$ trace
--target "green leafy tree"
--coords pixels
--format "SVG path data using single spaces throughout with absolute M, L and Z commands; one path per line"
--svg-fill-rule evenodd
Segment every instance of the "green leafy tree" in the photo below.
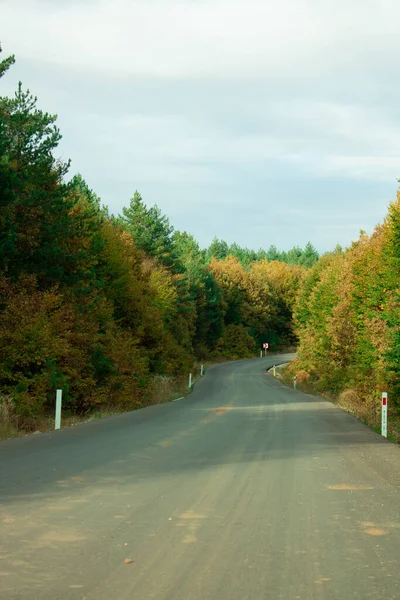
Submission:
M 276 260 L 274 259 L 269 259 L 266 251 L 261 248 L 257 251 L 256 256 L 256 260 L 259 262 L 261 262 L 268 259 L 269 260 Z
M 266 258 L 270 261 L 281 261 L 282 259 L 282 253 L 278 251 L 278 250 L 275 245 L 271 245 L 266 253 Z M 283 261 L 286 262 L 286 260 Z
M 388 344 L 385 350 L 385 357 L 389 371 L 388 378 L 400 410 L 400 293 L 399 284 L 400 262 L 400 189 L 397 193 L 397 200 L 389 206 L 389 213 L 385 223 L 385 230 L 387 233 L 383 250 L 385 261 L 387 266 L 383 292 L 383 297 L 385 300 L 385 315 L 388 327 Z
M 206 260 L 205 253 L 201 251 L 197 242 L 192 235 L 185 232 L 175 232 L 174 239 L 177 255 L 185 274 L 184 281 L 187 287 L 187 303 L 191 303 L 195 320 L 194 325 L 193 344 L 195 353 L 203 359 L 214 348 L 222 333 L 223 327 L 222 296 L 221 290 L 210 271 Z
M 123 224 L 126 229 L 132 236 L 135 241 L 136 246 L 147 254 L 158 259 L 169 267 L 174 267 L 176 260 L 174 249 L 173 234 L 174 230 L 166 216 L 162 214 L 158 206 L 148 208 L 143 201 L 142 197 L 137 190 L 132 198 L 128 208 L 123 208 L 123 215 L 121 218 Z
M 88 216 L 76 209 L 76 200 L 62 181 L 70 163 L 60 162 L 53 154 L 62 136 L 55 124 L 56 117 L 37 109 L 37 100 L 28 90 L 24 91 L 20 82 L 14 99 L 0 98 L 0 178 L 5 188 L 1 196 L 0 231 L 0 271 L 14 279 L 23 271 L 36 274 L 41 285 L 51 285 L 56 282 L 74 283 L 79 276 L 80 261 L 84 258 L 85 251 L 78 242 L 85 234 Z
M 297 263 L 295 263 L 308 268 L 312 267 L 319 259 L 319 255 L 317 251 L 311 243 L 312 242 L 308 242 L 305 247 Z
M 296 246 L 297 247 L 294 247 L 290 250 L 287 253 L 285 262 L 289 263 L 287 264 L 295 265 L 299 264 L 303 253 L 302 249 L 300 247 Z
M 71 191 L 77 193 L 81 197 L 85 199 L 89 204 L 97 213 L 101 213 L 105 216 L 109 216 L 108 211 L 106 207 L 101 207 L 101 200 L 99 196 L 91 189 L 89 187 L 87 183 L 84 179 L 81 174 L 77 173 L 70 181 L 68 186 Z
M 249 249 L 240 247 L 238 244 L 234 243 L 229 247 L 229 255 L 231 255 L 238 259 L 238 260 L 243 267 L 248 268 L 252 262 L 257 261 L 258 257 L 257 253 Z
M 256 352 L 256 343 L 253 337 L 248 332 L 247 328 L 240 324 L 229 324 L 226 328 L 222 337 L 217 346 L 217 351 L 224 356 L 236 359 L 239 358 L 248 358 L 253 357 Z
M 227 257 L 229 253 L 229 249 L 228 245 L 224 240 L 220 240 L 215 236 L 210 245 L 207 249 L 206 254 L 208 261 L 211 261 L 212 258 L 215 258 L 217 260 L 223 260 Z
M 12 55 L 8 57 L 7 58 L 0 61 L 0 79 L 7 71 L 15 62 L 15 57 L 16 56 Z M 0 43 L 0 53 L 2 52 L 2 48 Z

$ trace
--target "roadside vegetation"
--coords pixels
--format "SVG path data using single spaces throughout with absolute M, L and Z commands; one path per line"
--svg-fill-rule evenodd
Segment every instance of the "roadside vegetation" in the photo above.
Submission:
M 389 431 L 396 440 L 400 440 L 400 202 L 399 192 L 396 201 L 390 204 L 387 216 L 382 225 L 378 225 L 370 237 L 362 231 L 358 240 L 345 250 L 338 249 L 321 257 L 304 275 L 301 281 L 295 306 L 293 326 L 298 338 L 298 351 L 299 360 L 292 363 L 285 372 L 285 376 L 291 379 L 296 375 L 298 387 L 336 400 L 339 404 L 376 429 L 380 428 L 381 408 L 381 392 L 388 392 Z

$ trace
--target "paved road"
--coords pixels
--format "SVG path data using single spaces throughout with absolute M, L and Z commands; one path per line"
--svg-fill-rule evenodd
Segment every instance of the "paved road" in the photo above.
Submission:
M 1 494 L 0 591 L 1 599 L 158 600 L 305 600 L 400 599 L 400 450 L 328 402 L 285 388 L 264 371 L 271 358 L 224 364 L 210 369 L 187 399 L 67 430 L 0 443 Z

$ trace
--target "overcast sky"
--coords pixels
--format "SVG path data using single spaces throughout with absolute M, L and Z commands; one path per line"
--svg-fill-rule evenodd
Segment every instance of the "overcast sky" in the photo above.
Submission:
M 18 62 L 1 81 L 0 95 L 13 94 L 19 79 L 38 96 L 40 108 L 58 114 L 63 139 L 58 150 L 61 156 L 72 159 L 71 175 L 79 171 L 114 214 L 118 214 L 137 188 L 148 205 L 157 203 L 176 228 L 193 233 L 203 247 L 215 236 L 256 249 L 274 244 L 284 250 L 311 240 L 320 252 L 331 249 L 338 243 L 349 245 L 363 228 L 369 232 L 385 216 L 388 203 L 395 198 L 400 172 L 400 4 L 398 0 L 39 0 L 0 0 L 0 19 L 3 56 L 14 53 Z

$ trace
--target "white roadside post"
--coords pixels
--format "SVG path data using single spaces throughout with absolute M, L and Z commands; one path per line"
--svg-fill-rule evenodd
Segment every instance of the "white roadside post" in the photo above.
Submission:
M 201 364 L 201 378 L 204 374 L 204 366 L 205 365 Z
M 381 432 L 382 436 L 387 437 L 387 392 L 383 392 L 382 395 L 382 413 Z
M 262 349 L 260 352 L 260 358 L 262 358 L 263 354 L 262 353 Z
M 274 364 L 273 369 L 273 374 L 275 378 L 276 375 L 276 367 Z
M 191 389 L 192 385 L 192 373 L 190 373 L 189 376 L 189 389 Z
M 295 390 L 297 386 L 297 378 L 298 377 L 294 376 L 293 381 L 293 386 Z
M 55 422 L 55 430 L 57 430 L 61 428 L 61 416 L 62 396 L 62 391 L 61 389 L 57 389 L 56 394 L 56 401 Z

